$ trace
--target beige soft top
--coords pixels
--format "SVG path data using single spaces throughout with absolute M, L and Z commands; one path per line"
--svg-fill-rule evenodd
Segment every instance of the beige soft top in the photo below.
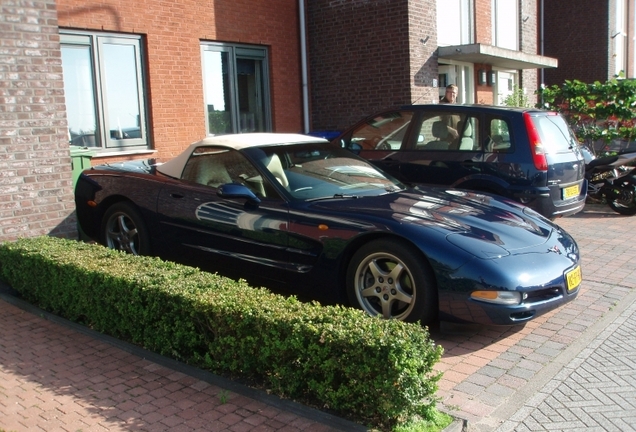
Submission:
M 175 178 L 180 178 L 186 164 L 192 153 L 197 147 L 214 145 L 215 146 L 222 146 L 231 149 L 239 150 L 251 147 L 275 145 L 287 145 L 305 143 L 324 143 L 329 142 L 324 139 L 307 135 L 286 133 L 247 133 L 243 134 L 232 134 L 207 137 L 190 145 L 179 155 L 169 161 L 157 166 L 157 171 L 168 176 Z

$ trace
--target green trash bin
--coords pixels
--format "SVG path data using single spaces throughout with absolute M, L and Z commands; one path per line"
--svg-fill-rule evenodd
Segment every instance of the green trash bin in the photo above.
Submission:
M 76 182 L 82 171 L 91 167 L 91 158 L 95 155 L 95 151 L 87 147 L 75 146 L 70 146 L 70 151 L 72 167 L 73 189 L 75 189 Z
M 95 151 L 88 148 L 89 147 L 74 146 L 70 146 L 70 150 L 72 169 L 72 179 L 73 191 L 74 191 L 79 177 L 82 171 L 91 167 L 91 158 L 95 155 Z M 90 240 L 80 227 L 78 222 L 77 227 L 79 240 L 86 241 Z

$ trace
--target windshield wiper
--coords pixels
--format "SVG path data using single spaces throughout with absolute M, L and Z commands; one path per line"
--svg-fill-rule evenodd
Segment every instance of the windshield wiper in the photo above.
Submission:
M 332 196 L 327 196 L 308 199 L 306 200 L 307 202 L 323 200 L 334 199 L 357 199 L 361 197 L 358 195 L 354 195 L 337 193 Z

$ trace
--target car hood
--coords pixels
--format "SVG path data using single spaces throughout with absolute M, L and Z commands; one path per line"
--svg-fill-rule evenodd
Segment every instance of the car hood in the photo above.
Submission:
M 392 228 L 406 233 L 404 226 L 423 227 L 446 237 L 449 242 L 473 254 L 477 251 L 481 258 L 498 257 L 514 253 L 546 243 L 557 226 L 534 211 L 511 201 L 492 195 L 466 191 L 425 188 L 421 190 L 412 190 L 373 197 L 363 197 L 356 199 L 340 199 L 319 202 L 320 206 L 357 215 L 365 214 L 367 218 L 376 218 L 389 221 L 393 224 L 400 224 L 402 228 Z

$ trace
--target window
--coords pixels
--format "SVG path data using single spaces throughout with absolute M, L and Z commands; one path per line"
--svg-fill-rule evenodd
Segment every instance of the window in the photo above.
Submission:
M 404 111 L 395 111 L 378 115 L 354 130 L 348 144 L 355 143 L 361 146 L 365 150 L 395 150 L 401 147 L 413 114 L 412 112 Z M 346 147 L 348 143 L 344 143 Z
M 435 150 L 464 151 L 479 151 L 478 126 L 478 119 L 474 117 L 470 117 L 459 113 L 439 113 L 423 120 L 415 149 L 425 151 Z
M 141 36 L 61 31 L 61 50 L 70 145 L 78 145 L 113 151 L 147 149 L 149 144 L 146 125 L 145 93 L 143 83 L 141 44 Z
M 495 82 L 493 83 L 494 99 L 496 105 L 506 105 L 506 100 L 514 96 L 515 92 L 519 89 L 518 83 L 519 81 L 518 72 L 511 70 L 507 71 L 493 71 L 495 75 Z
M 199 147 L 193 153 L 186 164 L 181 179 L 216 188 L 229 183 L 239 183 L 244 185 L 260 198 L 281 199 L 266 177 L 265 179 L 248 159 L 238 151 L 212 147 Z M 284 174 L 280 160 L 275 161 L 271 157 L 268 161 L 262 161 L 267 168 L 283 185 Z
M 621 71 L 626 72 L 627 42 L 627 5 L 625 0 L 617 0 L 615 4 L 615 28 L 610 37 L 614 39 L 614 72 L 617 76 Z
M 467 44 L 473 43 L 473 30 L 472 26 L 473 20 L 472 1 L 468 0 L 437 0 L 437 32 L 438 46 L 447 46 Z
M 495 118 L 490 120 L 489 135 L 486 150 L 489 153 L 508 153 L 514 151 L 510 134 L 510 129 L 508 123 L 504 120 Z
M 519 48 L 519 23 L 518 0 L 492 0 L 492 15 L 493 21 L 492 25 L 493 43 L 496 46 L 517 51 Z
M 201 45 L 202 53 L 204 98 L 206 106 L 207 126 L 207 134 L 212 135 L 232 133 L 259 132 L 271 130 L 271 118 L 269 105 L 267 49 L 261 47 L 237 46 L 222 44 L 205 43 Z

